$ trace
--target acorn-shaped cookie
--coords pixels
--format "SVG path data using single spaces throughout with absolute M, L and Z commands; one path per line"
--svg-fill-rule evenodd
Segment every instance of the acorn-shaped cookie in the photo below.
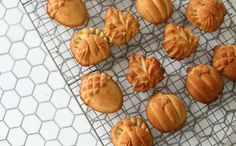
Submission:
M 97 111 L 104 113 L 112 113 L 117 111 L 121 108 L 123 101 L 123 97 L 122 92 L 120 88 L 117 83 L 113 80 L 112 80 L 111 76 L 104 72 L 96 72 L 94 73 L 82 76 L 81 80 L 80 97 L 86 105 Z
M 175 23 L 171 23 L 165 26 L 164 38 L 163 47 L 166 52 L 170 57 L 171 58 L 177 60 L 181 60 L 188 57 L 193 53 L 195 52 L 198 46 L 199 42 L 199 38 L 195 36 L 193 31 L 189 28 L 184 28 L 181 26 Z
M 123 119 L 123 120 L 118 122 L 112 129 L 111 138 L 112 138 L 112 142 L 114 146 L 152 146 L 153 142 L 153 139 L 150 131 L 148 126 L 144 120 L 140 118 L 135 117 L 131 117 L 129 118 Z
M 79 0 L 48 0 L 47 9 L 48 14 L 50 17 L 58 22 L 63 25 L 71 27 L 76 27 L 81 25 L 84 24 L 87 19 L 88 15 L 87 9 L 83 1 Z
M 142 18 L 149 22 L 153 24 L 159 24 L 164 22 L 169 18 L 170 18 L 173 12 L 173 5 L 171 1 L 172 0 L 136 0 L 136 7 L 137 11 Z
M 188 68 L 187 73 L 186 83 L 186 87 L 190 95 L 196 100 L 200 102 L 205 104 L 209 104 L 218 99 L 218 97 L 222 92 L 224 86 L 223 85 L 223 81 L 218 72 L 215 68 L 207 65 L 205 65 L 201 64 L 191 68 Z
M 138 33 L 139 29 L 139 23 L 135 18 L 130 12 L 123 12 L 113 7 L 108 9 L 105 18 L 105 24 L 104 31 L 106 35 L 109 39 L 111 43 L 118 45 L 121 45 L 126 43 L 129 41 Z
M 187 18 L 192 24 L 201 29 L 207 32 L 212 32 L 217 30 L 221 25 L 224 21 L 224 17 L 226 14 L 226 10 L 224 4 L 218 0 L 190 0 L 190 1 L 187 7 L 186 14 Z
M 93 28 L 85 28 L 76 33 L 73 37 L 70 44 L 71 50 L 75 57 L 78 63 L 84 66 L 96 65 L 97 64 L 109 57 L 111 51 L 108 40 L 104 33 L 100 30 L 97 28 L 91 27 Z
M 127 79 L 130 84 L 132 84 L 133 88 L 134 91 L 139 92 L 145 92 L 152 88 L 158 83 L 162 81 L 164 77 L 164 72 L 165 72 L 164 68 L 162 68 L 158 60 L 154 57 L 152 57 L 148 58 L 142 55 L 134 54 L 132 54 L 130 58 L 129 67 L 129 69 L 127 75 Z
M 213 62 L 213 66 L 227 78 L 235 82 L 236 82 L 236 45 L 222 45 L 220 46 L 216 46 L 214 49 Z
M 173 94 L 171 94 L 158 92 L 153 95 L 148 103 L 146 113 L 147 111 L 147 115 L 148 119 L 155 128 L 161 132 L 165 133 L 169 132 L 173 132 L 182 127 L 186 120 L 187 113 L 184 105 L 180 98 Z

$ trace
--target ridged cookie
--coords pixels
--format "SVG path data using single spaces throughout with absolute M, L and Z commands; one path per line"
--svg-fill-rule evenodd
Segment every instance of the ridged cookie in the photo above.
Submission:
M 195 36 L 194 32 L 189 28 L 184 28 L 181 26 L 175 23 L 171 23 L 165 26 L 164 39 L 163 45 L 162 43 L 164 49 L 169 56 L 171 58 L 177 60 L 181 60 L 188 57 L 193 53 L 195 52 L 198 46 L 199 42 L 199 38 Z
M 152 88 L 158 83 L 162 81 L 164 77 L 164 72 L 165 72 L 164 68 L 162 68 L 158 60 L 154 57 L 148 58 L 142 55 L 134 54 L 132 54 L 130 58 L 128 74 L 127 72 L 127 79 L 130 84 L 132 84 L 133 88 L 134 91 L 139 92 L 145 92 Z
M 144 120 L 140 118 L 135 117 L 132 117 L 124 119 L 123 120 L 118 122 L 112 129 L 112 135 L 111 133 L 112 142 L 114 145 L 115 146 L 152 146 L 153 142 L 153 139 L 150 131 L 148 126 Z
M 71 50 L 75 57 L 78 63 L 84 66 L 96 65 L 97 64 L 109 57 L 111 51 L 108 40 L 104 33 L 100 30 L 96 28 L 92 27 L 93 28 L 85 28 L 76 33 L 72 39 L 70 44 Z
M 113 7 L 108 9 L 105 18 L 105 24 L 104 31 L 106 35 L 109 39 L 111 43 L 118 45 L 120 45 L 124 44 L 128 42 L 138 33 L 139 29 L 139 23 L 135 18 L 130 12 L 123 12 Z
M 180 98 L 173 94 L 171 94 L 158 92 L 153 95 L 148 103 L 146 113 L 147 111 L 147 115 L 148 119 L 157 130 L 164 133 L 176 131 L 176 130 L 181 128 L 185 122 L 186 120 L 187 113 L 184 105 Z
M 224 21 L 224 17 L 226 14 L 226 9 L 223 3 L 218 0 L 190 0 L 190 1 L 187 7 L 186 12 L 187 19 L 194 25 L 199 28 L 207 32 L 212 32 L 217 30 L 221 25 Z
M 209 104 L 218 99 L 218 96 L 222 93 L 224 85 L 223 86 L 223 81 L 220 75 L 216 69 L 216 68 L 206 65 L 201 64 L 191 68 L 188 68 L 187 73 L 186 83 L 186 87 L 190 95 L 196 100 L 200 102 L 205 104 Z

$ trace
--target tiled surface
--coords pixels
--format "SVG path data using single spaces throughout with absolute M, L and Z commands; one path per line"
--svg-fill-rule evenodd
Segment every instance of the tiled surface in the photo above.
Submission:
M 0 146 L 16 145 L 33 146 L 65 146 L 69 145 L 90 146 L 99 145 L 93 134 L 92 130 L 89 124 L 75 100 L 70 93 L 67 86 L 41 41 L 39 36 L 33 26 L 23 8 L 19 0 L 0 0 Z

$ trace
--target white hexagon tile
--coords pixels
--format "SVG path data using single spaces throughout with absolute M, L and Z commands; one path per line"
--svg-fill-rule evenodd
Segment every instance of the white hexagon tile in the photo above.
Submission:
M 92 129 L 77 103 L 69 91 L 68 88 L 53 62 L 50 56 L 46 50 L 37 32 L 34 28 L 28 16 L 25 12 L 19 0 L 0 0 L 0 86 L 0 146 L 16 146 L 20 145 L 29 146 L 67 146 L 71 145 L 88 146 L 95 146 L 100 144 L 94 135 Z

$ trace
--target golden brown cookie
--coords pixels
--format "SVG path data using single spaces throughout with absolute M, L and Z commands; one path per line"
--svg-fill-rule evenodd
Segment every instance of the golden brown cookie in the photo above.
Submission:
M 194 25 L 199 28 L 207 32 L 212 32 L 218 29 L 224 21 L 224 17 L 226 14 L 226 10 L 224 4 L 218 0 L 190 0 L 190 1 L 187 7 L 186 12 L 187 19 Z
M 112 142 L 114 145 L 115 146 L 152 146 L 153 142 L 153 139 L 150 131 L 148 126 L 144 120 L 140 118 L 135 117 L 132 117 L 124 119 L 123 120 L 118 122 L 112 129 L 111 138 L 112 138 Z
M 128 72 L 127 77 L 128 82 L 133 85 L 133 90 L 137 92 L 145 92 L 154 87 L 157 83 L 161 82 L 164 77 L 164 72 L 165 72 L 164 68 L 162 68 L 158 60 L 154 57 L 148 58 L 142 55 L 134 54 L 132 54 L 130 60 L 129 64 L 129 68 Z
M 171 23 L 165 26 L 164 38 L 163 47 L 166 52 L 170 57 L 171 58 L 177 60 L 181 60 L 188 57 L 193 53 L 195 52 L 198 46 L 199 42 L 199 38 L 195 36 L 193 31 L 189 28 L 184 28 L 181 26 L 175 23 Z
M 111 51 L 108 40 L 104 33 L 100 30 L 92 27 L 93 28 L 85 28 L 76 33 L 72 39 L 70 44 L 71 50 L 79 64 L 83 65 L 84 66 L 96 65 L 97 64 L 109 57 Z
M 220 46 L 216 46 L 214 49 L 213 62 L 213 66 L 227 78 L 235 82 L 236 82 L 236 45 L 222 45 Z
M 76 27 L 81 25 L 84 24 L 87 19 L 88 15 L 87 9 L 83 1 L 79 0 L 48 0 L 47 9 L 48 14 L 50 17 L 58 22 L 63 25 L 71 27 Z
M 186 83 L 186 87 L 190 95 L 196 100 L 200 102 L 205 104 L 209 104 L 218 99 L 218 97 L 222 92 L 224 86 L 223 85 L 223 81 L 218 72 L 215 68 L 207 65 L 205 65 L 201 64 L 191 68 L 188 68 L 187 73 Z
M 147 115 L 148 119 L 157 130 L 164 133 L 176 131 L 178 129 L 182 127 L 186 120 L 187 115 L 185 107 L 183 103 L 180 98 L 173 94 L 171 94 L 158 92 L 153 95 L 148 103 L 146 113 L 147 111 Z
M 122 92 L 120 88 L 117 83 L 113 80 L 112 80 L 111 76 L 104 72 L 96 72 L 94 73 L 82 76 L 81 80 L 80 97 L 86 105 L 97 111 L 104 113 L 112 113 L 117 111 L 121 108 L 123 101 L 123 97 Z
M 173 5 L 171 1 L 172 0 L 136 0 L 136 7 L 137 11 L 142 18 L 151 23 L 155 24 L 159 24 L 164 22 L 169 18 L 170 18 L 173 12 Z
M 105 18 L 105 24 L 104 31 L 106 35 L 109 39 L 111 43 L 118 45 L 121 45 L 126 43 L 129 41 L 138 33 L 139 29 L 139 23 L 135 18 L 130 12 L 123 12 L 113 7 L 108 9 Z

